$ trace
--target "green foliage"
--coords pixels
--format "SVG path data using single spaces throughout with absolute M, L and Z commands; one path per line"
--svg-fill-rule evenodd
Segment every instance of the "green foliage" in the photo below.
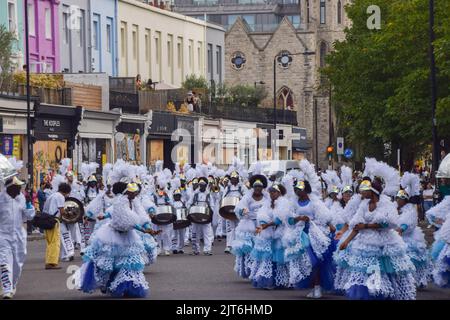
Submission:
M 17 40 L 14 33 L 8 31 L 5 25 L 0 25 L 0 89 L 3 83 L 6 79 L 11 77 L 11 70 L 14 65 L 11 60 L 11 58 L 13 51 L 13 43 Z
M 360 154 L 382 157 L 382 144 L 392 142 L 403 148 L 404 156 L 414 159 L 414 155 L 422 153 L 431 141 L 431 112 L 429 55 L 428 0 L 356 0 L 345 9 L 352 22 L 352 27 L 346 30 L 346 41 L 335 43 L 335 50 L 327 58 L 327 67 L 322 70 L 323 74 L 330 79 L 333 89 L 333 99 L 340 125 L 350 144 L 362 146 Z M 435 13 L 436 35 L 435 47 L 438 72 L 438 126 L 441 137 L 450 135 L 448 128 L 450 124 L 450 21 L 448 14 L 450 7 L 450 1 L 436 1 Z M 381 8 L 381 17 L 382 21 L 380 30 L 369 30 L 366 25 L 368 15 L 365 8 L 374 4 Z
M 261 102 L 267 95 L 267 93 L 264 88 L 260 86 L 256 87 L 249 85 L 236 85 L 229 88 L 228 93 L 230 97 L 232 103 L 237 103 L 242 106 L 258 106 Z
M 193 74 L 186 77 L 185 81 L 183 81 L 182 86 L 184 89 L 189 90 L 202 89 L 207 90 L 208 88 L 208 81 L 202 76 L 198 76 L 194 74 Z

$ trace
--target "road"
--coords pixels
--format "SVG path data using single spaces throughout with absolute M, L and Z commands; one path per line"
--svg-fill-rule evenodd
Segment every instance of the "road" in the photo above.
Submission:
M 150 286 L 150 294 L 146 299 L 157 300 L 168 300 L 172 299 L 187 300 L 228 300 L 232 299 L 241 300 L 259 299 L 264 300 L 274 300 L 278 299 L 293 300 L 306 299 L 307 290 L 299 291 L 289 289 L 283 290 L 266 290 L 254 289 L 249 282 L 238 277 L 233 270 L 234 256 L 223 253 L 224 241 L 220 242 L 216 241 L 213 250 L 214 256 L 191 256 L 187 254 L 158 257 L 157 263 L 146 268 L 145 274 Z M 67 283 L 71 284 L 70 273 L 66 273 L 71 265 L 75 268 L 81 264 L 81 259 L 78 255 L 73 262 L 61 263 L 63 270 L 44 270 L 45 240 L 28 241 L 28 255 L 18 287 L 15 299 L 108 299 L 109 297 L 97 292 L 93 294 L 86 294 L 74 289 L 68 289 Z M 450 289 L 445 290 L 431 286 L 429 288 L 418 292 L 418 299 L 450 299 Z M 326 295 L 324 299 L 343 299 L 343 297 L 332 295 Z M 190 247 L 185 249 L 190 253 Z

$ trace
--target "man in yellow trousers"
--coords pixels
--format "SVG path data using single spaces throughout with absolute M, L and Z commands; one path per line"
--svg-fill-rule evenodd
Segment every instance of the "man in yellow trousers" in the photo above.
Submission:
M 43 212 L 53 216 L 58 219 L 53 229 L 45 230 L 45 236 L 47 244 L 46 252 L 45 265 L 45 269 L 62 269 L 59 265 L 60 249 L 61 245 L 60 226 L 60 219 L 64 209 L 65 198 L 68 197 L 71 192 L 71 188 L 69 184 L 65 183 L 61 183 L 58 187 L 58 191 L 50 196 L 46 201 L 44 205 Z

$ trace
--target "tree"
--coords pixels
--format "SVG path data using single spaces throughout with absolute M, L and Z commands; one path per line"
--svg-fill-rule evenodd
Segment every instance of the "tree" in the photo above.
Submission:
M 187 76 L 185 80 L 182 84 L 183 89 L 190 90 L 200 89 L 204 89 L 206 91 L 208 88 L 208 83 L 206 79 L 202 76 L 198 76 L 194 74 L 190 74 L 192 75 Z
M 400 147 L 407 166 L 411 165 L 416 155 L 424 151 L 431 142 L 431 118 L 429 73 L 428 0 L 357 0 L 345 9 L 353 25 L 345 31 L 347 37 L 344 41 L 335 43 L 335 50 L 327 58 L 327 66 L 322 71 L 331 83 L 333 90 L 333 99 L 340 125 L 350 144 L 361 146 L 361 155 L 383 157 L 383 144 L 391 144 L 393 150 Z M 449 1 L 436 1 L 436 45 L 439 91 L 438 101 L 439 133 L 444 134 L 450 122 L 449 86 L 450 82 L 449 51 L 449 18 L 444 14 L 449 12 Z M 367 7 L 374 4 L 380 6 L 382 22 L 380 30 L 368 30 L 367 25 L 368 14 L 366 12 Z
M 4 82 L 11 77 L 11 70 L 14 65 L 11 58 L 13 53 L 13 43 L 17 40 L 13 32 L 9 32 L 5 25 L 0 25 L 0 90 L 2 90 Z
M 261 102 L 267 95 L 267 93 L 263 87 L 259 87 L 255 88 L 254 86 L 248 85 L 236 85 L 229 88 L 228 91 L 232 103 L 236 103 L 242 106 L 258 106 Z

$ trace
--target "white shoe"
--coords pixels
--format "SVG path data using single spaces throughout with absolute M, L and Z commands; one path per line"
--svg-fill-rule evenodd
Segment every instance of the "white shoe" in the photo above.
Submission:
M 319 286 L 315 286 L 313 290 L 307 295 L 307 298 L 315 299 L 319 299 L 322 298 L 321 287 Z
M 165 256 L 170 256 L 171 252 L 170 254 L 170 251 L 167 250 L 164 252 Z
M 231 252 L 231 247 L 228 247 L 228 245 L 224 251 L 225 253 L 230 254 Z
M 3 299 L 12 299 L 14 295 L 13 292 L 11 292 L 3 294 Z

